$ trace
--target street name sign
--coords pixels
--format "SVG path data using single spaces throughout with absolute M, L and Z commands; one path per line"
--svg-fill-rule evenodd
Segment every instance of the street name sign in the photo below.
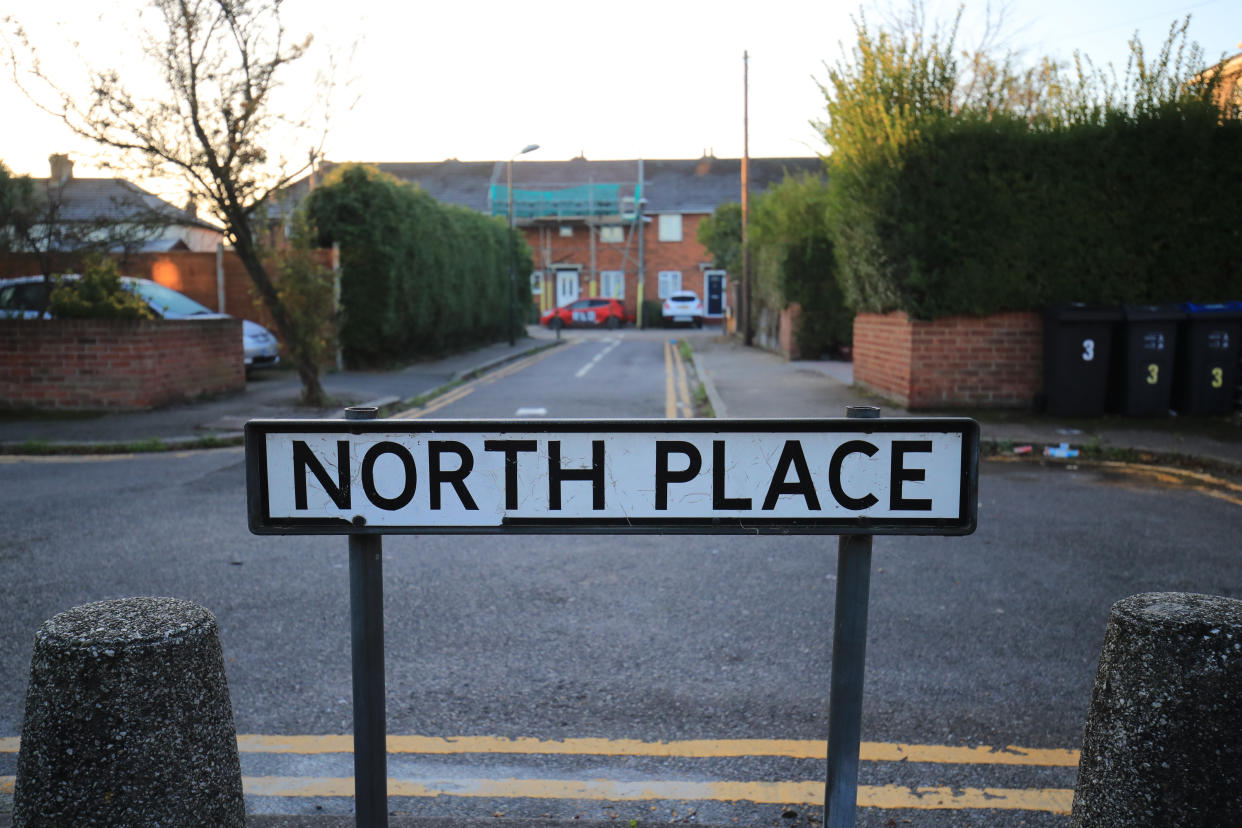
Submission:
M 579 533 L 810 534 L 862 535 L 889 534 L 966 535 L 977 527 L 978 423 L 966 418 L 703 420 L 251 420 L 244 428 L 250 531 L 260 534 Z

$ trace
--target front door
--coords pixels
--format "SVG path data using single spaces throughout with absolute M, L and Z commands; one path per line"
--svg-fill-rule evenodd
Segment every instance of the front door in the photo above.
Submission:
M 705 315 L 709 317 L 720 317 L 724 315 L 725 303 L 725 288 L 726 274 L 724 270 L 705 271 L 706 287 Z
M 556 272 L 557 278 L 557 306 L 562 307 L 578 299 L 579 295 L 579 269 L 561 269 Z

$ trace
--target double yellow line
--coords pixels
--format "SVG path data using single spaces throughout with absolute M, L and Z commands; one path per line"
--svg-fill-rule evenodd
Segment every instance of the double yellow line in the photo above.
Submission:
M 1223 478 L 1183 468 L 1117 461 L 1083 459 L 1073 461 L 1073 465 L 1109 471 L 1147 480 L 1153 484 L 1169 489 L 1180 489 L 1192 491 L 1242 507 L 1242 485 Z M 1013 463 L 1029 462 L 1026 458 L 1012 455 L 997 455 L 987 458 L 990 462 Z
M 455 776 L 451 778 L 389 778 L 387 786 L 389 796 L 572 799 L 600 801 L 704 801 L 823 805 L 823 780 L 572 779 Z M 557 740 L 471 736 L 449 738 L 391 734 L 386 738 L 389 755 L 540 755 L 679 758 L 768 757 L 825 760 L 827 744 L 822 740 L 738 739 L 655 742 L 628 739 L 576 738 Z M 1072 788 L 1026 788 L 864 785 L 858 789 L 858 806 L 884 809 L 1021 810 L 1068 814 L 1072 803 Z M 1078 765 L 1078 750 L 1011 747 L 1004 748 L 862 742 L 859 760 L 866 762 L 953 764 L 961 766 L 1011 766 L 1070 768 Z M 237 736 L 240 754 L 351 754 L 354 739 L 346 734 L 297 735 L 247 734 Z M 352 777 L 282 776 L 246 776 L 242 781 L 247 794 L 274 797 L 349 797 L 355 792 Z M 0 738 L 0 753 L 18 751 L 18 738 Z M 0 777 L 0 794 L 12 794 L 14 777 Z
M 673 340 L 666 340 L 664 349 L 666 376 L 665 419 L 676 419 L 680 410 L 682 418 L 694 418 L 694 407 L 690 396 L 686 368 L 679 349 Z
M 388 754 L 450 755 L 459 754 L 641 756 L 690 758 L 765 757 L 824 760 L 828 757 L 825 740 L 757 739 L 705 739 L 652 742 L 639 740 L 586 737 L 551 740 L 528 737 L 459 736 L 449 737 L 389 734 L 385 742 Z M 860 761 L 1052 767 L 1078 767 L 1079 751 L 1070 749 L 1045 748 L 933 745 L 863 741 L 860 745 Z M 301 754 L 351 753 L 354 738 L 347 734 L 297 735 L 242 734 L 237 737 L 240 753 Z M 17 749 L 16 739 L 0 739 L 0 752 Z
M 478 388 L 518 372 L 552 355 L 558 349 L 554 348 L 547 348 L 535 354 L 516 361 L 504 367 L 467 382 L 437 397 L 423 406 L 402 411 L 391 416 L 395 419 L 415 419 L 424 417 L 458 401 L 469 395 Z M 570 340 L 565 347 L 571 347 L 576 344 L 578 340 Z

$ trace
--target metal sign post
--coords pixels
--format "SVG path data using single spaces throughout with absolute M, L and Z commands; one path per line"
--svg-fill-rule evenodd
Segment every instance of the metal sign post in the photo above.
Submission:
M 386 771 L 384 705 L 381 535 L 386 534 L 840 534 L 830 711 L 826 805 L 830 826 L 854 825 L 872 534 L 965 535 L 974 531 L 977 519 L 979 424 L 966 418 L 880 418 L 878 409 L 862 407 L 842 419 L 766 420 L 515 420 L 481 421 L 375 420 L 373 411 L 351 411 L 347 420 L 252 420 L 245 425 L 248 521 L 254 534 L 349 534 L 354 678 L 356 795 L 359 826 L 386 825 Z
M 855 824 L 867 623 L 872 546 L 872 536 L 843 536 L 839 539 L 830 687 L 827 779 L 825 798 L 825 825 L 829 828 L 852 828 Z M 880 409 L 868 405 L 847 408 L 847 418 L 873 419 L 880 417 Z
M 368 828 L 387 825 L 386 711 L 384 655 L 382 535 L 349 535 L 349 557 L 355 785 L 356 825 Z M 346 420 L 373 420 L 378 412 L 374 407 L 346 408 Z

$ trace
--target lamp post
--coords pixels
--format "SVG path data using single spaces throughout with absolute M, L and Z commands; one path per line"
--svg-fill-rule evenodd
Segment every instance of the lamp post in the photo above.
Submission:
M 512 171 L 514 159 L 519 155 L 523 155 L 538 149 L 539 144 L 529 144 L 509 158 L 507 165 L 507 183 L 506 181 L 509 260 L 509 319 L 508 323 L 509 341 L 510 346 L 515 345 L 515 317 L 516 313 L 514 231 L 514 221 Z
M 647 220 L 644 216 L 644 210 L 647 203 L 647 199 L 639 197 L 635 202 L 636 217 L 636 224 L 638 239 L 637 293 L 636 316 L 636 324 L 640 329 L 643 325 L 643 313 L 645 278 L 645 225 Z

